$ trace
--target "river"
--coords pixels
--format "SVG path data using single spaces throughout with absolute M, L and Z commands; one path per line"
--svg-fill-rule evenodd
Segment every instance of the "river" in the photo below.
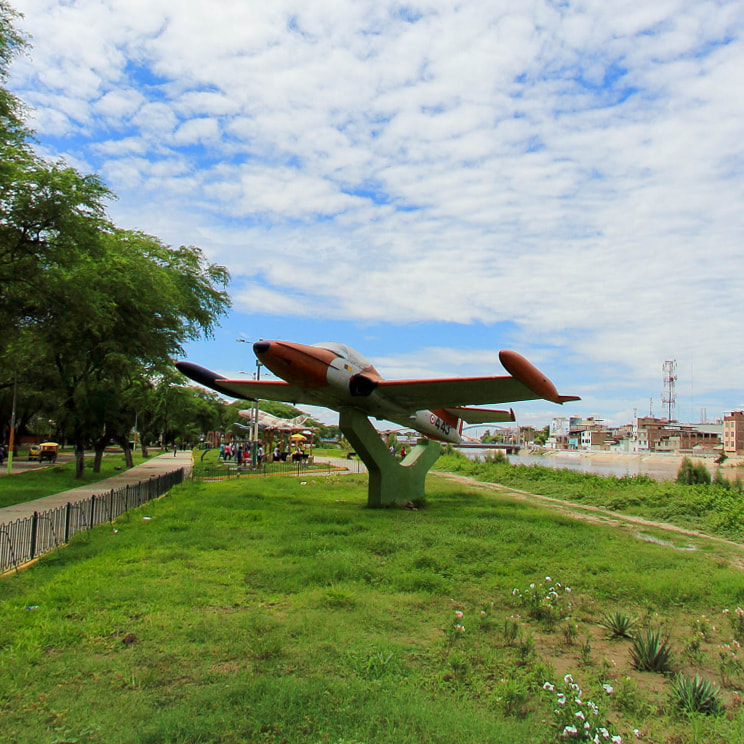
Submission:
M 508 460 L 513 464 L 536 465 L 546 467 L 621 477 L 627 475 L 645 474 L 657 480 L 675 480 L 682 460 L 681 455 L 661 454 L 633 455 L 604 453 L 558 452 L 541 455 L 507 455 Z M 471 459 L 481 458 L 496 453 L 494 449 L 465 448 L 460 451 Z M 739 476 L 744 480 L 744 466 L 722 468 L 722 474 L 732 482 Z M 718 466 L 709 458 L 700 458 L 714 475 Z

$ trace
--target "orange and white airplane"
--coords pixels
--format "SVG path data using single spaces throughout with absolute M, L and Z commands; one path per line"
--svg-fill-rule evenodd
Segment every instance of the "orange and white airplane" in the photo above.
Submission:
M 342 343 L 321 343 L 313 345 L 261 340 L 252 345 L 259 361 L 281 380 L 264 380 L 230 379 L 190 362 L 180 361 L 175 365 L 182 373 L 197 382 L 225 395 L 248 400 L 263 399 L 298 404 L 317 405 L 339 411 L 351 407 L 380 420 L 387 420 L 417 431 L 426 437 L 456 444 L 461 442 L 462 423 L 481 424 L 516 420 L 512 410 L 497 410 L 468 407 L 476 405 L 543 399 L 559 404 L 580 398 L 560 395 L 551 381 L 523 357 L 514 351 L 502 350 L 499 354 L 500 362 L 510 374 L 506 376 L 400 380 L 384 380 L 368 360 L 355 350 Z

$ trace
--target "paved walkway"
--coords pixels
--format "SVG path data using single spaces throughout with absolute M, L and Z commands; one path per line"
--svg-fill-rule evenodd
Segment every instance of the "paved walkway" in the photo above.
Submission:
M 347 459 L 345 458 L 325 456 L 316 456 L 314 459 L 315 463 L 325 463 L 334 467 L 346 469 L 349 473 L 366 473 L 367 469 L 363 462 L 358 458 Z
M 143 463 L 109 478 L 60 493 L 31 501 L 14 505 L 0 509 L 0 525 L 32 516 L 34 511 L 42 512 L 72 503 L 85 500 L 94 494 L 98 495 L 146 480 L 150 478 L 168 473 L 183 467 L 189 476 L 193 464 L 191 450 L 177 451 L 176 456 L 171 452 L 155 457 Z

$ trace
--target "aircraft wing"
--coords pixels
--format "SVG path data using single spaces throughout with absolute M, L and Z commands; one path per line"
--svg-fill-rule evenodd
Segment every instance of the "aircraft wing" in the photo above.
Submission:
M 233 380 L 229 379 L 198 365 L 188 362 L 177 362 L 176 366 L 184 375 L 205 386 L 231 397 L 249 400 L 263 399 L 284 402 L 302 402 L 304 398 L 304 391 L 300 388 L 281 381 L 258 381 L 241 379 Z
M 411 411 L 430 409 L 448 409 L 471 405 L 492 404 L 538 399 L 542 397 L 515 378 L 507 376 L 494 377 L 460 378 L 425 380 L 391 381 L 381 380 L 375 390 L 382 397 L 404 410 Z
M 517 352 L 502 349 L 499 353 L 500 361 L 511 375 L 505 376 L 398 381 L 380 381 L 375 388 L 381 396 L 404 409 L 410 411 L 426 409 L 453 408 L 472 405 L 505 403 L 525 400 L 544 399 L 558 404 L 579 399 L 575 396 L 563 396 L 558 393 L 553 383 L 541 372 Z

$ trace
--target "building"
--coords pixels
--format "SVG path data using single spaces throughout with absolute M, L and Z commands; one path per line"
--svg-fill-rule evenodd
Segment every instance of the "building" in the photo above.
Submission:
M 612 438 L 611 431 L 604 429 L 586 429 L 581 432 L 581 448 L 586 450 L 609 449 L 609 445 Z
M 740 455 L 744 454 L 744 411 L 733 411 L 724 417 L 723 426 L 723 446 L 725 454 L 731 454 Z
M 609 431 L 605 428 L 600 420 L 592 418 L 573 417 L 562 417 L 553 419 L 550 426 L 550 433 L 547 446 L 556 449 L 569 450 L 605 448 L 610 438 Z
M 706 430 L 688 425 L 671 425 L 662 431 L 662 435 L 656 447 L 656 452 L 690 452 L 694 450 L 714 452 L 720 449 L 721 441 L 720 426 L 717 431 L 712 430 L 710 425 L 706 426 Z
M 700 449 L 714 451 L 721 446 L 721 424 L 682 424 L 652 417 L 637 417 L 634 422 L 632 444 L 629 450 L 637 453 L 650 452 L 666 452 L 671 453 L 690 452 L 694 449 Z
M 634 420 L 633 431 L 633 437 L 634 445 L 631 449 L 635 452 L 651 452 L 656 451 L 657 445 L 661 438 L 661 432 L 666 424 L 666 420 L 656 418 L 648 416 L 649 417 L 638 417 Z
M 554 418 L 550 425 L 550 434 L 545 446 L 560 450 L 609 450 L 626 454 L 663 453 L 690 453 L 716 455 L 721 453 L 722 440 L 727 436 L 726 453 L 744 454 L 744 412 L 739 411 L 714 424 L 686 424 L 648 416 L 635 418 L 633 424 L 614 429 L 607 428 L 600 419 L 575 417 Z

